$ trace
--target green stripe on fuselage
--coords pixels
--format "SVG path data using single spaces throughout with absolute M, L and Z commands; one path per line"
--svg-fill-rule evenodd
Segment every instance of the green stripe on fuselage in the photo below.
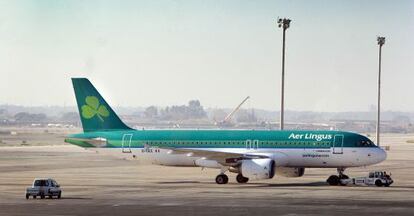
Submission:
M 366 137 L 355 133 L 339 131 L 283 131 L 261 130 L 123 130 L 121 131 L 101 131 L 77 134 L 70 135 L 68 138 L 89 139 L 98 138 L 104 138 L 108 141 L 106 147 L 118 148 L 122 147 L 123 137 L 127 134 L 124 142 L 129 143 L 129 136 L 132 135 L 131 142 L 131 148 L 140 148 L 146 145 L 162 147 L 187 148 L 246 148 L 246 142 L 251 142 L 251 146 L 258 144 L 259 148 L 331 148 L 335 142 L 338 147 L 342 136 L 343 138 L 343 147 L 374 147 L 375 145 Z M 369 146 L 361 146 L 361 141 L 370 142 Z

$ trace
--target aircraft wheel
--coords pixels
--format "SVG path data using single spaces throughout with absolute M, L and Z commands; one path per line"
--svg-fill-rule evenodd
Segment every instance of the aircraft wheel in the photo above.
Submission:
M 219 184 L 227 184 L 228 182 L 228 176 L 224 174 L 221 174 L 217 176 L 216 179 L 216 183 Z
M 344 174 L 339 178 L 342 179 L 348 179 L 350 178 L 346 175 Z
M 340 182 L 339 176 L 333 175 L 332 175 L 327 179 L 327 183 L 330 185 L 338 185 Z
M 250 178 L 245 177 L 241 174 L 238 174 L 236 177 L 237 182 L 240 183 L 247 183 L 249 179 Z

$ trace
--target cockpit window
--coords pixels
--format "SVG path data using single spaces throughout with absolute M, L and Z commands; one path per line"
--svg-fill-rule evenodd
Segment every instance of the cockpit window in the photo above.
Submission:
M 363 147 L 369 147 L 375 145 L 369 140 L 362 140 L 358 142 L 358 146 Z

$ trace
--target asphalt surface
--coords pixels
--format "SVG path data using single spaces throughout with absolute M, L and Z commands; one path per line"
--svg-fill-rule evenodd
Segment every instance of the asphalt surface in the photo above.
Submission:
M 392 173 L 395 184 L 388 188 L 382 187 L 352 186 L 329 186 L 324 182 L 328 176 L 336 173 L 336 169 L 307 169 L 304 176 L 300 178 L 292 178 L 276 177 L 270 180 L 238 184 L 235 180 L 235 174 L 229 174 L 230 180 L 228 185 L 218 185 L 213 181 L 219 171 L 211 169 L 166 167 L 143 164 L 139 161 L 119 158 L 68 145 L 21 147 L 0 147 L 0 215 L 202 215 L 402 215 L 414 215 L 414 145 L 404 142 L 413 136 L 390 135 L 383 138 L 384 145 L 391 145 L 387 161 L 374 166 L 348 169 L 345 173 L 352 177 L 367 175 L 370 170 L 385 170 Z M 61 184 L 63 191 L 62 199 L 24 199 L 25 188 L 29 186 L 35 177 L 53 177 Z

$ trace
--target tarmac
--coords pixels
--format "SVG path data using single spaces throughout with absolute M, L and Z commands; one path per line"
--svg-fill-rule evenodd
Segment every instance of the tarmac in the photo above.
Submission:
M 136 160 L 130 160 L 128 154 L 122 154 L 118 157 L 98 153 L 75 146 L 67 145 L 7 147 L 0 147 L 0 215 L 204 215 L 414 215 L 414 144 L 405 142 L 412 139 L 414 135 L 387 134 L 381 141 L 390 148 L 386 162 L 373 166 L 347 169 L 345 173 L 351 177 L 366 176 L 369 171 L 384 170 L 391 173 L 395 183 L 389 187 L 349 186 L 328 186 L 325 181 L 328 176 L 336 173 L 336 169 L 307 169 L 304 176 L 299 178 L 276 177 L 269 180 L 250 182 L 246 184 L 238 184 L 235 180 L 235 174 L 229 173 L 229 185 L 217 185 L 214 180 L 219 170 L 182 167 L 166 167 L 146 164 Z M 35 177 L 52 177 L 60 184 L 63 190 L 62 199 L 25 199 L 25 188 L 30 186 Z

